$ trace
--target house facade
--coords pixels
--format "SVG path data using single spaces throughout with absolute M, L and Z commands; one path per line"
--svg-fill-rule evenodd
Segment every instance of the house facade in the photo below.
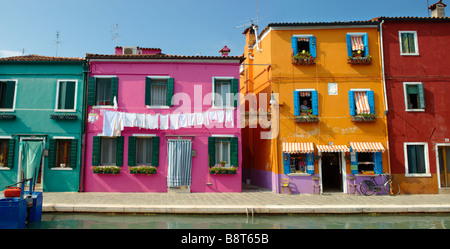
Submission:
M 51 192 L 74 192 L 79 191 L 81 171 L 82 145 L 84 130 L 84 100 L 86 66 L 85 59 L 31 55 L 0 58 L 0 190 L 25 178 L 33 177 L 37 188 Z
M 230 56 L 183 56 L 162 54 L 159 48 L 116 47 L 114 55 L 86 54 L 90 70 L 87 98 L 88 112 L 86 152 L 83 182 L 83 190 L 87 192 L 166 192 L 172 189 L 186 189 L 191 192 L 241 192 L 241 133 L 237 114 L 240 108 L 236 101 L 232 101 L 239 88 L 239 67 L 242 57 Z
M 356 190 L 350 186 L 375 175 L 380 183 L 382 173 L 389 172 L 386 117 L 384 113 L 385 109 L 385 95 L 381 73 L 381 63 L 378 27 L 378 23 L 370 21 L 356 22 L 310 23 L 271 23 L 258 34 L 255 25 L 244 31 L 246 42 L 244 50 L 245 61 L 241 73 L 241 92 L 245 95 L 252 94 L 261 100 L 262 93 L 273 97 L 266 99 L 267 112 L 279 114 L 271 116 L 271 127 L 275 135 L 267 140 L 260 135 L 269 128 L 259 123 L 257 127 L 251 128 L 251 124 L 247 124 L 242 132 L 243 140 L 244 170 L 243 179 L 276 192 L 281 193 L 282 179 L 288 179 L 291 193 L 302 193 L 337 192 L 352 193 Z M 245 99 L 240 103 L 250 118 L 254 112 Z M 264 112 L 263 108 L 257 107 L 259 117 Z
M 434 12 L 438 7 L 441 15 L 445 6 L 439 2 L 439 6 L 433 5 L 433 17 L 382 17 L 378 19 L 381 24 L 385 79 L 387 91 L 390 155 L 392 173 L 400 184 L 404 194 L 436 194 L 441 190 L 450 188 L 450 165 L 448 157 L 450 150 L 450 136 L 448 129 L 450 122 L 450 114 L 448 108 L 448 98 L 450 75 L 447 68 L 450 51 L 445 47 L 449 42 L 450 28 L 449 19 Z

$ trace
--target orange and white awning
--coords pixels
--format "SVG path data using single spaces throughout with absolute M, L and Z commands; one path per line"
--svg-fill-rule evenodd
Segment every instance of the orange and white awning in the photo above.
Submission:
M 321 152 L 349 152 L 350 150 L 348 146 L 344 145 L 317 145 L 318 150 Z
M 352 51 L 357 50 L 359 50 L 364 51 L 364 47 L 363 38 L 362 36 L 351 36 L 351 39 Z
M 355 102 L 357 114 L 370 114 L 370 108 L 367 96 L 367 92 L 359 91 L 355 91 L 354 94 L 355 98 Z
M 287 143 L 282 143 L 282 149 L 284 153 L 290 153 L 288 154 L 299 153 L 311 153 L 315 150 L 314 149 L 313 143 L 308 142 L 306 143 L 291 143 L 285 142 Z
M 353 150 L 353 151 L 360 152 L 384 152 L 385 150 L 384 146 L 379 142 L 350 142 L 350 145 Z

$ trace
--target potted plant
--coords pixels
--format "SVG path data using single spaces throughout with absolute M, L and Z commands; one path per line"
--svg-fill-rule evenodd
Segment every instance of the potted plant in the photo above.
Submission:
M 353 116 L 352 117 L 352 121 L 359 122 L 372 122 L 376 120 L 376 114 L 368 114 L 363 113 Z
M 364 56 L 359 55 L 361 54 L 357 54 L 354 56 L 348 57 L 348 63 L 351 64 L 371 64 L 372 62 L 372 57 L 370 55 Z M 353 53 L 352 54 L 353 56 Z
M 129 167 L 130 173 L 131 174 L 148 174 L 146 175 L 156 174 L 157 170 L 156 171 L 156 167 L 152 166 L 148 166 L 143 165 L 139 166 Z
M 94 166 L 93 169 L 93 173 L 98 174 L 120 174 L 121 167 L 117 166 Z
M 315 64 L 315 57 L 311 56 L 310 52 L 303 50 L 304 51 L 300 52 L 293 56 L 293 63 L 299 65 L 310 65 Z
M 312 114 L 312 109 L 308 109 L 310 110 L 303 111 L 300 116 L 296 116 L 295 119 L 296 122 L 318 122 L 318 116 Z
M 226 161 L 220 161 L 220 165 L 223 167 L 225 167 Z
M 210 174 L 236 174 L 237 171 L 237 167 L 227 167 L 215 166 L 210 168 Z

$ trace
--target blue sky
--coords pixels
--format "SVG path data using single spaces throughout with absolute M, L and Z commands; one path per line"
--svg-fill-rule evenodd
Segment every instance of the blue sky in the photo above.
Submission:
M 315 1 L 293 0 L 231 0 L 225 1 L 207 0 L 48 0 L 0 0 L 0 57 L 16 55 L 21 55 L 24 49 L 25 54 L 34 54 L 56 56 L 56 35 L 59 31 L 61 42 L 58 47 L 58 56 L 73 57 L 84 57 L 86 53 L 113 54 L 115 45 L 113 27 L 118 23 L 118 46 L 135 46 L 161 48 L 163 53 L 181 55 L 197 55 L 195 54 L 218 56 L 221 48 L 226 45 L 231 49 L 231 55 L 242 55 L 244 47 L 244 37 L 242 33 L 245 27 L 238 27 L 250 23 L 249 19 L 257 19 L 257 1 L 259 9 L 259 26 L 261 31 L 268 23 L 287 22 L 323 22 L 367 20 L 380 16 L 428 16 L 427 0 L 327 0 Z M 429 4 L 433 4 L 439 0 L 429 0 Z

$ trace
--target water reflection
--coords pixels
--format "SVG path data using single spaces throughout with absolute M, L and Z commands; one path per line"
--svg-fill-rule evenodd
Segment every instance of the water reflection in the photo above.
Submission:
M 161 214 L 155 215 L 127 214 L 129 215 L 113 214 L 75 214 L 53 213 L 44 213 L 41 222 L 30 224 L 29 229 L 446 229 L 450 228 L 450 214 L 390 215 L 367 215 L 363 214 L 351 215 L 266 215 L 258 214 L 253 217 L 244 215 L 165 215 Z

